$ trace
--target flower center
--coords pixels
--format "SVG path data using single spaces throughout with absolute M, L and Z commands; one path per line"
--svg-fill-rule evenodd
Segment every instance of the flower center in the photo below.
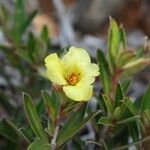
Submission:
M 69 76 L 67 79 L 68 84 L 71 85 L 76 85 L 74 84 L 78 83 L 79 79 L 79 75 L 81 74 L 77 74 L 73 73 L 70 75 Z

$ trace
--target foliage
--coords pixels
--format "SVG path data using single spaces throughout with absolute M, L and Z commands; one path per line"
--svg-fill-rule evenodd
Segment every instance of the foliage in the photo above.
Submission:
M 150 84 L 144 94 L 134 100 L 127 92 L 132 85 L 131 81 L 131 77 L 149 65 L 150 61 L 146 51 L 142 48 L 132 51 L 126 47 L 126 36 L 123 27 L 118 25 L 114 19 L 110 18 L 110 26 L 108 36 L 108 51 L 106 56 L 101 49 L 97 49 L 97 62 L 99 66 L 100 78 L 100 84 L 103 86 L 101 92 L 94 94 L 96 100 L 96 108 L 93 112 L 88 101 L 77 102 L 70 100 L 62 91 L 54 86 L 48 87 L 48 81 L 42 76 L 40 71 L 43 70 L 43 61 L 48 54 L 51 47 L 46 26 L 44 26 L 40 36 L 36 37 L 32 32 L 26 32 L 37 12 L 38 11 L 33 11 L 29 16 L 25 13 L 22 0 L 16 0 L 13 14 L 11 18 L 9 17 L 7 9 L 1 5 L 0 12 L 0 26 L 8 43 L 0 44 L 1 66 L 0 75 L 5 81 L 4 87 L 0 89 L 0 100 L 1 106 L 7 115 L 11 116 L 12 119 L 6 118 L 0 120 L 0 134 L 6 144 L 3 145 L 2 149 L 12 149 L 16 150 L 23 147 L 20 146 L 25 143 L 28 150 L 67 149 L 70 144 L 76 149 L 85 149 L 92 144 L 99 149 L 106 150 L 117 150 L 126 149 L 133 145 L 138 149 L 148 150 L 150 146 Z M 94 139 L 83 140 L 82 136 L 88 127 L 90 124 L 95 135 Z M 7 66 L 19 74 L 20 84 L 13 84 L 13 76 L 7 70 Z M 18 101 L 18 94 L 23 90 L 21 104 L 23 104 L 26 117 L 25 119 L 21 105 L 17 105 Z M 27 118 L 28 124 L 24 123 Z
M 39 36 L 35 36 L 29 29 L 31 26 L 32 21 L 37 13 L 37 9 L 27 15 L 24 8 L 23 0 L 18 0 L 14 1 L 15 8 L 11 14 L 6 7 L 1 4 L 0 7 L 0 28 L 2 32 L 4 37 L 4 41 L 0 43 L 0 77 L 4 82 L 1 83 L 0 90 L 0 102 L 2 113 L 11 116 L 13 121 L 16 122 L 21 127 L 24 123 L 24 115 L 22 110 L 22 106 L 20 104 L 20 95 L 19 97 L 21 91 L 27 92 L 33 97 L 38 100 L 41 99 L 41 95 L 39 94 L 42 89 L 48 88 L 49 84 L 44 78 L 43 69 L 43 59 L 48 55 L 50 47 L 50 40 L 48 34 L 48 30 L 46 26 L 43 27 Z M 9 133 L 9 129 L 8 132 L 5 129 L 0 131 L 0 134 L 6 138 L 6 145 L 9 143 L 12 145 L 12 149 L 17 149 L 17 146 L 21 144 L 15 142 L 10 139 L 7 135 Z M 4 147 L 0 147 L 0 149 L 8 149 L 4 144 Z M 1 124 L 7 127 L 1 119 Z M 41 106 L 39 104 L 38 109 L 41 109 Z M 27 130 L 20 130 L 24 132 Z M 17 138 L 14 138 L 16 142 Z M 18 137 L 19 141 L 21 139 Z M 12 134 L 12 136 L 16 134 Z

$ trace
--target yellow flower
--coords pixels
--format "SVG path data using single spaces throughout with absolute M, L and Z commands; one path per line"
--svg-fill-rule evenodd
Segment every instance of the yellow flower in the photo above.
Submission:
M 85 50 L 81 48 L 71 47 L 69 50 L 61 59 L 59 58 L 58 57 L 56 53 L 52 54 L 51 54 L 45 58 L 45 64 L 47 68 L 47 76 L 50 81 L 57 85 L 61 85 L 66 96 L 73 100 L 78 101 L 86 101 L 90 99 L 92 95 L 93 89 L 93 85 L 91 84 L 95 81 L 95 77 L 99 75 L 99 69 L 97 65 L 93 63 L 91 63 L 91 60 L 88 54 Z

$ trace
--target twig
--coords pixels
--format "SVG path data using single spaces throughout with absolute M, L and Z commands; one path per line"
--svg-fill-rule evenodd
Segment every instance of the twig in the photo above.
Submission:
M 52 150 L 56 150 L 56 145 L 57 147 L 56 142 L 57 138 L 60 126 L 61 119 L 63 118 L 63 113 L 64 109 L 63 105 L 62 105 L 59 112 L 56 122 L 54 133 L 53 138 L 51 141 L 51 148 Z
M 59 129 L 59 123 L 61 122 L 57 121 L 57 123 L 55 129 L 53 138 L 51 142 L 52 148 L 52 150 L 55 150 L 56 148 L 56 141 Z M 58 120 L 59 120 L 59 119 L 58 118 Z
M 100 147 L 102 147 L 102 145 L 101 144 L 91 140 L 90 140 L 85 143 L 87 144 L 94 144 Z
M 112 150 L 122 150 L 127 148 L 131 146 L 134 146 L 146 141 L 150 140 L 150 136 L 148 136 L 135 142 L 131 143 L 127 145 L 122 146 L 117 148 L 113 148 Z

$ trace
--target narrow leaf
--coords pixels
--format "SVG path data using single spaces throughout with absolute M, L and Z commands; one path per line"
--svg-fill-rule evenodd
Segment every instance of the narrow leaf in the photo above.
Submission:
M 50 118 L 50 120 L 51 118 L 54 123 L 56 120 L 60 105 L 59 106 L 59 101 L 56 95 L 55 94 L 55 98 L 53 93 L 53 97 L 49 95 L 47 91 L 42 91 L 42 94 L 45 106 L 47 111 Z
M 110 91 L 110 74 L 108 64 L 105 58 L 104 54 L 101 50 L 97 50 L 97 60 L 99 64 L 100 72 L 100 76 L 103 86 L 104 94 L 108 95 Z
M 119 51 L 119 47 L 120 35 L 118 26 L 114 19 L 110 18 L 110 26 L 109 30 L 108 43 L 108 49 L 109 61 L 109 65 L 110 63 L 111 67 L 114 67 L 115 63 L 115 59 L 117 56 Z
M 33 33 L 30 32 L 28 35 L 27 44 L 27 53 L 28 57 L 30 60 L 32 62 L 34 58 L 33 56 L 35 52 L 36 48 L 36 40 L 33 34 Z
M 18 137 L 17 128 L 14 124 L 7 120 L 4 119 L 0 121 L 0 134 L 4 137 L 12 142 L 13 142 L 17 143 L 18 141 Z
M 131 79 L 130 79 L 123 81 L 122 86 L 123 92 L 126 93 L 127 93 L 129 89 L 132 82 L 131 83 Z
M 113 126 L 113 125 L 110 119 L 106 117 L 101 117 L 98 122 L 98 124 L 104 125 L 107 126 Z
M 44 103 L 42 97 L 36 107 L 37 112 L 39 116 L 43 113 L 45 112 L 45 108 Z
M 129 132 L 131 135 L 133 139 L 133 141 L 135 141 L 139 139 L 139 132 L 138 125 L 136 121 L 132 122 L 131 122 L 128 124 Z
M 136 55 L 132 52 L 134 51 L 126 51 L 128 50 L 121 52 L 118 56 L 116 62 L 117 67 L 121 68 L 122 67 L 128 63 L 136 57 Z
M 33 136 L 29 133 L 31 132 L 27 132 L 29 131 L 23 127 L 21 127 L 21 129 L 20 127 L 18 131 L 22 137 L 29 143 L 33 142 L 34 141 L 34 137 L 31 137 Z
M 122 45 L 125 50 L 126 48 L 126 36 L 125 31 L 122 25 L 120 28 L 120 42 L 122 42 Z
M 124 66 L 122 68 L 123 71 L 122 72 L 120 75 L 120 76 L 122 79 L 125 78 L 129 77 L 134 74 L 144 69 L 144 68 L 150 64 L 150 59 L 148 58 L 141 58 L 137 59 L 128 63 Z
M 142 99 L 142 101 L 141 110 L 150 109 L 150 85 L 149 85 Z
M 142 111 L 141 117 L 142 115 L 141 119 L 142 118 L 141 120 L 145 127 L 148 127 L 150 124 L 150 109 L 146 109 L 146 111 L 145 109 L 143 113 Z
M 67 122 L 61 129 L 58 135 L 57 142 L 57 147 L 59 147 L 64 143 L 67 141 L 82 129 L 87 123 L 88 122 L 102 111 L 98 111 L 94 113 L 93 113 L 85 118 L 84 117 L 85 112 L 86 108 L 86 105 L 84 105 L 79 111 L 74 113 Z
M 107 110 L 107 112 L 111 115 L 113 111 L 113 105 L 111 100 L 108 96 L 104 95 L 102 95 L 102 98 L 106 106 Z
M 43 42 L 45 42 L 48 47 L 49 41 L 49 37 L 48 30 L 47 26 L 43 26 L 41 33 L 41 35 L 40 35 Z
M 81 106 L 78 111 L 73 113 L 71 117 L 69 119 L 61 129 L 59 132 L 57 141 L 58 145 L 60 145 L 67 141 L 69 138 L 76 134 L 81 127 L 81 123 L 84 117 L 86 109 L 86 104 L 85 104 Z
M 142 47 L 136 49 L 136 58 L 140 58 L 144 56 L 144 48 L 143 47 L 141 48 Z
M 122 99 L 123 99 L 124 95 L 121 84 L 118 83 L 116 89 L 115 98 L 114 109 L 117 105 L 118 106 Z
M 121 114 L 122 111 L 120 107 L 116 107 L 113 113 L 113 117 L 118 120 L 122 117 L 121 116 L 122 112 Z
M 50 150 L 51 148 L 50 144 L 47 143 L 39 140 L 38 140 L 36 141 L 35 141 L 28 146 L 27 150 Z
M 121 124 L 129 123 L 130 122 L 135 121 L 141 117 L 140 115 L 137 115 L 123 120 L 118 121 L 116 124 L 120 125 Z
M 40 119 L 33 104 L 31 97 L 27 94 L 25 93 L 23 93 L 23 97 L 24 107 L 26 114 L 27 117 L 29 122 L 32 129 L 39 139 L 40 139 L 47 142 L 48 140 L 45 132 L 41 124 Z
M 33 20 L 37 13 L 37 10 L 34 10 L 30 15 L 24 22 L 21 27 L 20 31 L 20 35 L 22 35 L 26 30 L 29 26 L 30 25 L 31 25 L 32 20 Z
M 118 120 L 124 116 L 126 112 L 127 108 L 125 104 L 123 103 L 122 103 L 117 107 L 116 108 L 113 113 L 113 116 L 116 117 L 117 121 Z
M 12 34 L 14 37 L 17 43 L 18 42 L 20 41 L 20 34 L 21 36 L 20 31 L 22 25 L 23 25 L 25 17 L 25 13 L 24 8 L 23 0 L 17 0 L 15 1 L 14 16 L 13 14 L 14 19 L 13 23 Z
M 123 102 L 132 114 L 135 115 L 137 114 L 137 111 L 133 103 L 130 98 L 126 98 L 121 102 Z

